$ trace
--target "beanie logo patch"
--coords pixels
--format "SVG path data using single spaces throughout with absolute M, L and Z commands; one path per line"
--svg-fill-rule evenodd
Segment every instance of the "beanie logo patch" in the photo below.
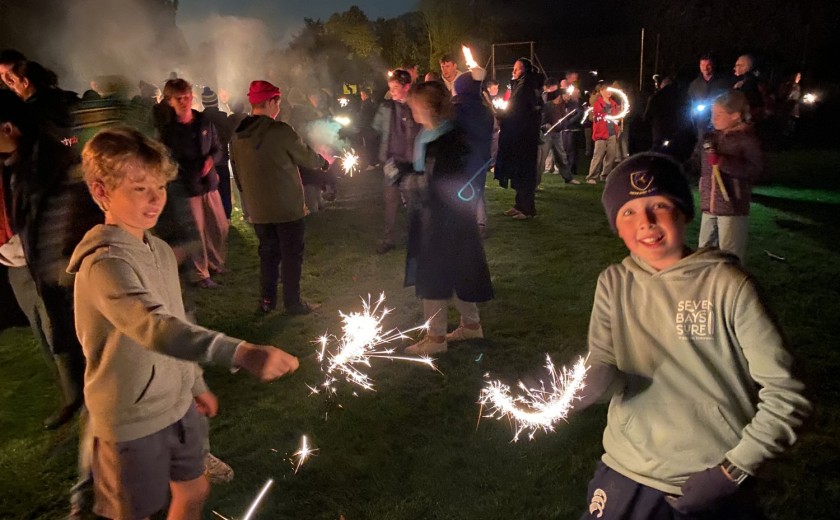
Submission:
M 646 171 L 638 171 L 630 174 L 630 178 L 631 190 L 628 195 L 635 195 L 633 196 L 644 195 L 656 190 L 651 188 L 655 178 Z

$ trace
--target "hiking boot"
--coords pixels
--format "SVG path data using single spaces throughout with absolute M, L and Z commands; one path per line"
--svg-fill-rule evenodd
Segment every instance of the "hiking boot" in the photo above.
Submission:
M 204 462 L 205 464 L 205 474 L 211 484 L 227 483 L 233 480 L 234 476 L 234 470 L 227 464 L 208 452 L 205 456 Z
M 388 242 L 380 241 L 376 248 L 376 253 L 380 255 L 384 254 L 396 248 L 395 244 Z
M 472 329 L 461 325 L 458 328 L 446 335 L 447 342 L 453 342 L 474 339 L 483 339 L 484 337 L 481 325 L 476 329 Z
M 424 339 L 417 343 L 406 348 L 404 353 L 416 355 L 431 355 L 439 353 L 446 352 L 448 348 L 448 345 L 446 340 L 438 342 L 433 340 L 427 336 Z
M 216 289 L 221 287 L 221 285 L 208 277 L 198 281 L 196 284 L 199 288 L 206 289 Z
M 71 420 L 84 404 L 84 400 L 80 399 L 78 401 L 64 406 L 59 409 L 43 421 L 43 425 L 46 430 L 55 430 Z
M 285 314 L 290 315 L 306 315 L 320 308 L 321 304 L 314 304 L 306 302 L 302 300 L 297 303 L 290 305 L 285 305 Z

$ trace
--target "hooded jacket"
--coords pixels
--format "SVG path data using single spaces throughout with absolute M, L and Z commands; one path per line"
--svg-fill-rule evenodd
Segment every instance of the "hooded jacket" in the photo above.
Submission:
M 752 185 L 759 180 L 764 168 L 764 156 L 760 143 L 751 126 L 743 123 L 742 128 L 725 133 L 716 130 L 706 137 L 713 145 L 720 160 L 719 169 L 729 200 L 725 199 L 718 183 L 713 179 L 713 169 L 706 153 L 702 154 L 701 172 L 699 187 L 702 212 L 718 216 L 749 216 L 752 190 Z
M 252 224 L 284 223 L 299 220 L 306 215 L 303 187 L 298 166 L 314 169 L 326 169 L 326 160 L 304 143 L 291 126 L 263 115 L 246 117 L 240 124 L 231 143 L 231 159 L 234 177 L 247 207 Z
M 185 415 L 195 396 L 207 391 L 198 361 L 231 366 L 236 348 L 242 341 L 188 322 L 185 316 L 174 253 L 165 242 L 146 233 L 143 242 L 116 226 L 98 225 L 90 230 L 75 249 L 67 271 L 75 274 L 75 324 L 87 362 L 85 377 L 85 401 L 90 414 L 93 435 L 109 441 L 128 441 L 155 433 L 178 421 Z
M 791 375 L 792 358 L 752 279 L 741 268 L 735 256 L 715 249 L 701 249 L 663 271 L 655 271 L 634 255 L 600 273 L 589 329 L 589 365 L 616 366 L 623 379 L 611 400 L 603 440 L 605 453 L 602 459 L 607 466 L 637 482 L 671 494 L 681 494 L 681 488 L 690 475 L 721 463 L 725 458 L 749 474 L 796 440 L 795 430 L 811 407 L 802 395 L 803 385 Z

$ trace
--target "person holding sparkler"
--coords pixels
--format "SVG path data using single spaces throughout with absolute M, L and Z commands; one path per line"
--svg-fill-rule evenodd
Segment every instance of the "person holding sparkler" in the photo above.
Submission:
M 84 178 L 91 195 L 105 215 L 105 223 L 91 228 L 75 249 L 66 270 L 75 276 L 74 296 L 76 328 L 88 363 L 85 375 L 85 399 L 90 418 L 89 429 L 93 437 L 92 468 L 95 497 L 93 513 L 107 518 L 132 519 L 148 518 L 169 504 L 169 520 L 198 520 L 209 489 L 205 471 L 200 415 L 213 416 L 218 412 L 218 400 L 205 383 L 198 361 L 243 368 L 265 382 L 297 370 L 298 359 L 274 347 L 256 345 L 195 325 L 186 319 L 180 288 L 175 254 L 166 243 L 150 234 L 167 200 L 166 184 L 176 176 L 177 168 L 163 145 L 126 126 L 101 130 L 86 144 L 82 153 Z
M 396 218 L 401 196 L 411 205 L 410 198 L 403 188 L 402 181 L 405 174 L 411 171 L 413 158 L 415 139 L 421 128 L 412 116 L 411 110 L 406 103 L 407 96 L 412 84 L 411 75 L 406 70 L 396 69 L 388 79 L 389 92 L 392 98 L 382 101 L 373 122 L 373 128 L 380 134 L 379 161 L 383 166 L 384 200 L 384 226 L 383 235 L 376 248 L 377 254 L 384 254 L 395 248 L 397 239 Z
M 744 265 L 746 257 L 752 184 L 758 180 L 764 168 L 764 158 L 760 142 L 748 120 L 750 115 L 750 107 L 746 96 L 741 92 L 732 90 L 715 99 L 712 108 L 712 124 L 715 130 L 704 137 L 700 179 L 699 183 L 702 209 L 702 215 L 699 239 L 699 247 L 717 247 L 735 254 Z
M 599 94 L 592 104 L 592 113 L 593 125 L 592 138 L 594 142 L 594 149 L 589 171 L 586 180 L 587 184 L 596 184 L 598 179 L 605 181 L 614 167 L 619 154 L 618 145 L 618 136 L 621 131 L 620 122 L 606 116 L 616 116 L 621 110 L 620 106 L 612 97 L 612 92 L 608 86 L 602 84 Z
M 408 100 L 414 118 L 423 128 L 415 143 L 413 168 L 415 173 L 408 176 L 407 182 L 411 187 L 415 208 L 409 215 L 409 236 L 407 252 L 405 284 L 415 286 L 417 296 L 422 298 L 425 318 L 429 321 L 429 331 L 424 339 L 406 349 L 407 353 L 429 355 L 447 351 L 448 342 L 484 337 L 476 303 L 492 300 L 493 291 L 487 262 L 475 217 L 475 203 L 462 200 L 457 194 L 474 173 L 466 169 L 469 146 L 465 133 L 454 121 L 453 107 L 446 87 L 438 82 L 425 82 L 411 89 Z M 452 300 L 461 315 L 461 324 L 454 332 L 446 334 L 447 305 Z
M 759 468 L 797 440 L 795 431 L 810 411 L 810 404 L 802 395 L 804 385 L 792 376 L 792 357 L 753 280 L 733 255 L 716 249 L 690 250 L 684 242 L 686 227 L 694 212 L 691 190 L 679 164 L 666 155 L 648 152 L 630 157 L 612 171 L 601 199 L 611 228 L 622 239 L 631 254 L 620 264 L 610 266 L 599 276 L 589 329 L 589 349 L 585 396 L 575 407 L 577 411 L 598 399 L 609 388 L 613 389 L 603 441 L 605 452 L 589 485 L 590 504 L 581 519 L 731 519 L 762 518 L 746 489 Z

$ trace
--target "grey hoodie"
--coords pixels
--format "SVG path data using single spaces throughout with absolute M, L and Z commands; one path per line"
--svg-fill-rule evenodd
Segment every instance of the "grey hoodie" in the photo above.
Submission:
M 623 375 L 622 387 L 611 399 L 604 437 L 604 464 L 637 482 L 671 494 L 681 494 L 680 489 L 690 475 L 721 463 L 725 458 L 752 475 L 762 462 L 778 454 L 797 439 L 794 431 L 811 408 L 801 393 L 804 386 L 791 375 L 792 359 L 751 278 L 740 267 L 736 257 L 715 249 L 702 249 L 658 273 L 632 254 L 619 265 L 610 266 L 599 276 L 589 330 L 590 365 L 614 365 Z
M 88 232 L 73 252 L 67 272 L 76 274 L 74 291 L 76 328 L 87 362 L 85 377 L 85 401 L 90 414 L 93 435 L 109 441 L 127 441 L 150 435 L 178 421 L 187 412 L 193 397 L 207 390 L 198 361 L 231 366 L 237 345 L 242 341 L 186 322 L 174 253 L 165 242 L 147 233 L 143 242 L 116 226 L 98 225 Z

